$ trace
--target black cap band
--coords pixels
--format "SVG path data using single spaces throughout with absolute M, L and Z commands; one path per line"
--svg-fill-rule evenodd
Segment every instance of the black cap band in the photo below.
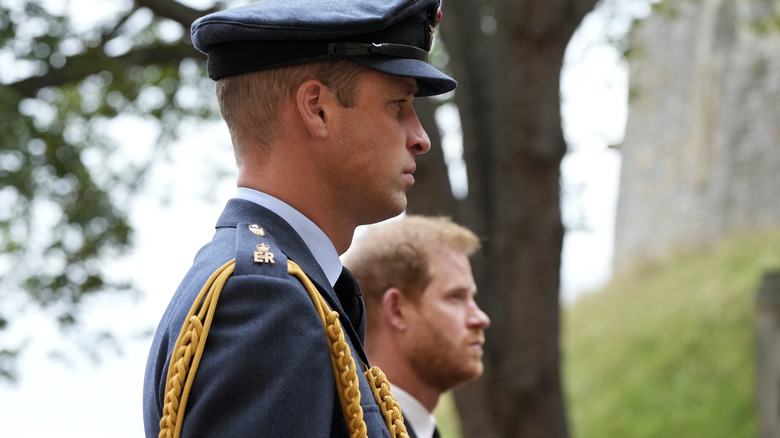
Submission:
M 351 57 L 380 56 L 414 59 L 426 62 L 430 43 L 432 22 L 418 19 L 407 19 L 381 31 L 359 35 L 342 37 L 337 39 L 245 40 L 231 41 L 215 44 L 208 48 L 208 69 L 209 77 L 215 80 L 231 75 L 323 60 L 335 56 Z

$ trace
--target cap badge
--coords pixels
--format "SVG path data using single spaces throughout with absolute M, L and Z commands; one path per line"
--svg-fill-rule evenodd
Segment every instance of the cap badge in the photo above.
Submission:
M 254 252 L 254 263 L 268 263 L 275 264 L 274 255 L 273 253 L 269 251 L 270 247 L 264 243 L 256 245 L 257 251 Z
M 440 23 L 443 14 L 441 10 L 438 10 L 435 17 L 433 25 L 429 25 L 429 27 L 428 52 L 431 49 L 434 37 L 434 33 L 435 27 Z

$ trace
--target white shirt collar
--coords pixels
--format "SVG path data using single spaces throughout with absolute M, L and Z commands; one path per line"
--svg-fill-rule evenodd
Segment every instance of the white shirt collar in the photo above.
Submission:
M 418 438 L 432 438 L 436 424 L 435 417 L 414 397 L 396 385 L 391 384 L 391 392 L 395 397 L 402 411 L 405 423 L 409 425 L 414 429 L 415 433 Z
M 279 199 L 265 193 L 245 187 L 238 187 L 236 198 L 253 202 L 274 212 L 287 222 L 300 236 L 322 268 L 331 285 L 335 284 L 342 271 L 342 265 L 335 247 L 325 233 L 312 221 L 290 205 Z

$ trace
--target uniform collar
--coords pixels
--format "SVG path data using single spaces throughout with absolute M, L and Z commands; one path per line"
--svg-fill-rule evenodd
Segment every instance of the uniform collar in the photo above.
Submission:
M 289 224 L 299 235 L 321 267 L 332 287 L 335 283 L 342 271 L 342 264 L 338 256 L 338 252 L 326 234 L 312 221 L 290 205 L 279 199 L 265 193 L 245 187 L 238 187 L 236 198 L 249 201 L 264 207 L 274 212 Z
M 401 409 L 405 422 L 412 427 L 415 433 L 418 438 L 432 438 L 436 424 L 435 417 L 415 398 L 407 392 L 391 382 L 392 389 L 392 393 L 395 397 Z

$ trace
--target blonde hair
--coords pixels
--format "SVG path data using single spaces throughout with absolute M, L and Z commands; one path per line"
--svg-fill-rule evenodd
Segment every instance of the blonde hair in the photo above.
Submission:
M 354 107 L 358 90 L 358 75 L 368 68 L 347 59 L 335 59 L 240 74 L 222 78 L 216 82 L 216 91 L 220 112 L 228 127 L 234 147 L 237 162 L 240 163 L 245 150 L 245 138 L 251 138 L 262 146 L 266 146 L 280 134 L 279 114 L 284 99 L 293 97 L 299 85 L 310 79 L 318 80 L 335 93 L 341 106 L 349 108 Z
M 481 247 L 479 239 L 472 231 L 455 223 L 450 218 L 409 215 L 367 227 L 365 233 L 357 239 L 343 257 L 343 263 L 355 276 L 360 286 L 368 313 L 367 328 L 370 332 L 376 318 L 371 315 L 379 307 L 385 291 L 392 287 L 397 287 L 407 297 L 412 300 L 419 300 L 421 295 L 432 279 L 429 260 L 433 251 L 443 248 L 448 248 L 461 252 L 467 256 L 473 255 Z

